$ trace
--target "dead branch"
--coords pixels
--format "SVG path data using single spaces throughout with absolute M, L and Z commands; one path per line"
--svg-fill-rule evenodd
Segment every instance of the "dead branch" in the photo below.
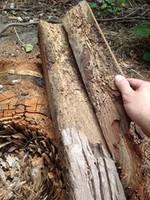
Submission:
M 150 20 L 150 18 L 148 17 L 140 17 L 142 16 L 133 17 L 129 18 L 125 16 L 125 17 L 111 18 L 102 19 L 98 18 L 97 21 L 100 22 L 108 22 L 112 21 L 123 22 L 134 22 L 136 20 Z
M 35 25 L 39 24 L 39 19 L 38 21 L 30 22 L 22 23 L 24 22 L 20 23 L 15 23 L 17 22 L 13 23 L 10 23 L 5 25 L 0 31 L 0 37 L 2 34 L 3 33 L 9 28 L 17 26 L 23 26 L 23 27 L 31 25 Z M 47 22 L 54 23 L 61 23 L 61 20 L 60 19 L 56 17 L 57 18 L 53 17 L 48 20 L 47 21 Z

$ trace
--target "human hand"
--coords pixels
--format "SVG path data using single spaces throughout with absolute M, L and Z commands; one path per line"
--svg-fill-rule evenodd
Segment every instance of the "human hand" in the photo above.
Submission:
M 120 75 L 117 75 L 115 78 L 115 83 L 122 95 L 124 106 L 125 109 L 129 117 L 136 123 L 140 126 L 145 134 L 150 137 L 150 82 L 145 81 L 137 79 L 131 78 L 126 78 Z

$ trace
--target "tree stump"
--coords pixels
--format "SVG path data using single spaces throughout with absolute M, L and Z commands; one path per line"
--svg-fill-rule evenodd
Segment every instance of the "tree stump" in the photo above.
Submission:
M 0 199 L 24 199 L 28 200 L 48 199 L 65 200 L 66 196 L 61 173 L 62 172 L 60 162 L 58 158 L 57 147 L 51 116 L 48 107 L 47 97 L 44 84 L 41 64 L 25 61 L 16 62 L 10 61 L 0 61 Z

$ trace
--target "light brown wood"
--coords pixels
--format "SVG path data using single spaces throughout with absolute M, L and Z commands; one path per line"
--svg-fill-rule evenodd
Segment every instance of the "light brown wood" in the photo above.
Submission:
M 67 128 L 71 127 L 75 127 L 85 133 L 91 143 L 100 142 L 100 141 L 105 144 L 103 137 L 99 134 L 100 130 L 92 107 L 84 90 L 84 87 L 79 76 L 78 77 L 78 72 L 74 58 L 71 50 L 70 50 L 68 42 L 66 38 L 66 35 L 61 25 L 49 24 L 44 21 L 40 23 L 40 45 L 42 56 L 44 74 L 46 82 L 48 97 L 49 97 L 50 107 L 53 114 L 54 118 L 58 124 L 59 129 Z
M 101 130 L 99 126 L 93 109 L 91 105 L 80 76 L 76 67 L 76 63 L 69 45 L 66 34 L 61 25 L 55 24 L 51 24 L 41 21 L 39 28 L 39 40 L 44 72 L 49 100 L 50 108 L 55 123 L 55 127 L 57 130 L 57 136 L 60 141 L 61 157 L 64 164 L 64 175 L 68 192 L 68 198 L 72 200 L 97 200 L 101 199 L 106 200 L 110 199 L 115 200 L 117 199 L 122 200 L 126 199 L 124 193 L 115 165 L 107 149 Z
M 63 20 L 63 24 L 67 32 L 70 44 L 74 54 L 84 83 L 94 108 L 105 138 L 108 144 L 108 146 L 112 154 L 113 158 L 116 158 L 116 149 L 120 147 L 120 142 L 121 138 L 129 129 L 129 122 L 127 121 L 127 117 L 123 109 L 122 103 L 119 97 L 119 93 L 114 84 L 114 75 L 121 72 L 116 60 L 114 60 L 114 55 L 112 58 L 112 53 L 109 49 L 101 30 L 98 26 L 94 17 L 87 3 L 83 1 L 76 6 L 67 13 Z
M 141 161 L 136 155 L 134 148 L 130 142 L 128 138 L 129 126 L 129 120 L 124 110 L 122 101 L 119 93 L 114 83 L 114 77 L 117 73 L 122 74 L 121 68 L 119 66 L 113 54 L 109 45 L 105 38 L 101 29 L 97 23 L 93 14 L 89 6 L 86 1 L 82 1 L 75 7 L 69 11 L 63 19 L 63 24 L 67 33 L 69 41 L 75 57 L 81 76 L 94 109 L 101 129 L 103 135 L 106 141 L 112 157 L 121 171 L 120 177 L 123 185 L 128 191 L 128 187 L 132 188 L 131 196 L 135 196 L 136 191 L 138 191 L 138 195 L 142 197 L 142 191 L 140 186 L 141 180 Z
M 103 147 L 101 144 L 95 144 L 93 145 L 89 144 L 87 137 L 82 133 L 74 128 L 68 128 L 62 130 L 62 149 L 65 154 L 65 158 L 67 166 L 66 168 L 68 172 L 66 175 L 66 179 L 70 188 L 70 195 L 71 193 L 70 199 L 81 200 L 88 200 L 86 199 L 95 200 L 126 200 L 122 186 L 118 177 L 118 174 L 113 161 L 109 156 L 107 151 Z M 69 165 L 69 170 L 68 168 Z

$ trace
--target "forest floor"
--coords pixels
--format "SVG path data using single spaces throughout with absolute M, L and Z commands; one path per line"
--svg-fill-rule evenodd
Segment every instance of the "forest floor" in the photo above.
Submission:
M 9 1 L 2 1 L 0 8 L 0 60 L 23 60 L 34 61 L 39 63 L 41 62 L 38 44 L 38 25 L 29 25 L 24 27 L 20 26 L 16 26 L 14 31 L 14 26 L 10 27 L 5 31 L 2 34 L 1 31 L 7 24 L 14 23 L 35 22 L 41 19 L 48 21 L 52 19 L 57 20 L 61 19 L 69 9 L 79 2 L 79 0 L 46 0 L 30 1 L 32 0 L 13 1 L 7 0 Z M 150 24 L 150 5 L 149 1 L 144 0 L 140 1 L 136 1 L 132 0 L 128 1 L 118 14 L 114 15 L 110 13 L 105 9 L 101 11 L 99 1 L 88 1 L 91 5 L 93 2 L 97 2 L 97 7 L 92 9 L 100 25 L 109 44 L 125 74 L 131 77 L 150 79 L 150 63 L 142 60 L 142 56 L 145 51 L 150 51 L 150 44 L 149 37 L 138 37 L 132 32 L 132 28 L 137 25 L 142 24 Z M 18 40 L 17 33 L 21 41 L 26 44 L 28 43 L 33 45 L 34 47 L 32 52 L 26 53 L 22 47 L 22 43 Z

